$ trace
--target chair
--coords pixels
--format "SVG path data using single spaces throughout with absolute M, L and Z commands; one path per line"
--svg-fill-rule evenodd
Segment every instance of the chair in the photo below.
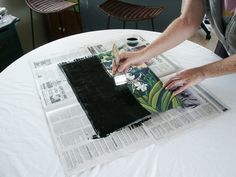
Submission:
M 151 7 L 139 5 L 132 4 L 117 0 L 108 0 L 103 3 L 104 4 L 99 5 L 99 7 L 104 13 L 108 15 L 107 25 L 107 29 L 111 28 L 110 27 L 110 17 L 116 18 L 123 21 L 123 28 L 125 28 L 125 25 L 126 21 L 135 21 L 136 26 L 136 30 L 138 27 L 138 21 L 141 21 L 150 19 L 152 24 L 152 28 L 153 32 L 155 30 L 154 25 L 154 20 L 152 20 L 162 12 L 164 8 L 162 7 Z
M 207 17 L 205 16 L 207 15 L 205 15 L 203 20 L 201 24 L 201 28 L 206 32 L 206 39 L 209 40 L 211 39 L 211 32 L 207 26 L 209 23 L 210 25 L 210 23 Z
M 201 23 L 201 27 L 206 33 L 206 39 L 209 40 L 211 39 L 211 33 L 208 29 L 204 22 Z
M 64 37 L 65 28 L 63 27 L 63 23 L 61 15 L 61 12 L 67 9 L 72 8 L 73 8 L 78 22 L 78 25 L 80 25 L 79 18 L 75 8 L 75 6 L 79 4 L 78 3 L 70 2 L 62 0 L 25 0 L 26 3 L 30 9 L 31 24 L 32 38 L 33 48 L 35 48 L 34 28 L 33 19 L 33 15 L 32 11 L 42 14 L 44 14 L 57 13 L 60 25 L 61 28 L 59 29 L 61 32 Z

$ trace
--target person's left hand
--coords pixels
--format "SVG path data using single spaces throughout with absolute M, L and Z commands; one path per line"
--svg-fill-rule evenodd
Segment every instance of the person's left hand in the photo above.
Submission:
M 174 96 L 180 93 L 190 87 L 202 81 L 207 78 L 203 72 L 201 67 L 197 67 L 197 68 L 190 69 L 176 73 L 176 75 L 172 77 L 168 80 L 164 82 L 163 87 L 168 90 L 171 89 L 178 87 L 178 89 L 173 92 L 173 94 Z

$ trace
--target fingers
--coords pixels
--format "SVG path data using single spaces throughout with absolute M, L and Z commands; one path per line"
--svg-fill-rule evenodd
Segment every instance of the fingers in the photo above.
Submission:
M 183 85 L 184 85 L 185 82 L 182 80 L 175 80 L 171 82 L 170 81 L 169 85 L 166 86 L 165 89 L 169 90 L 173 89 L 177 87 L 179 87 Z
M 171 78 L 163 83 L 163 87 L 167 89 L 168 89 L 170 84 L 174 81 L 176 81 L 180 79 L 177 75 L 172 77 Z
M 129 58 L 128 57 L 128 52 L 122 52 L 122 50 L 119 54 L 119 56 L 120 60 L 125 59 Z
M 118 70 L 118 72 L 122 72 L 127 71 L 131 64 L 131 60 L 132 62 L 131 57 L 130 55 L 132 55 L 128 52 L 122 52 L 119 54 L 120 60 L 120 64 Z
M 112 64 L 112 74 L 114 75 L 116 72 L 118 68 L 118 67 L 115 63 L 113 59 Z
M 186 83 L 186 79 L 185 79 L 181 77 L 181 73 L 177 73 L 176 75 L 172 77 L 163 84 L 163 87 L 168 90 L 169 90 L 177 89 L 173 92 L 173 96 L 174 96 L 180 93 L 189 87 L 189 83 Z
M 121 62 L 127 58 L 126 55 L 127 55 L 126 52 L 121 52 L 119 55 L 119 61 L 120 59 L 119 65 L 116 65 L 116 64 L 113 59 L 112 63 L 112 73 L 115 74 L 117 72 Z
M 117 71 L 120 72 L 127 72 L 130 67 L 131 66 L 136 65 L 134 66 L 142 64 L 144 59 L 142 58 L 140 53 L 138 52 L 121 52 L 119 55 L 119 60 L 120 58 L 119 65 L 120 66 L 115 66 L 115 63 L 112 64 L 112 71 L 113 73 Z
M 120 64 L 119 69 L 118 67 L 118 72 L 123 72 L 128 70 L 131 65 L 131 61 L 129 60 L 125 60 L 126 61 L 122 61 Z
M 173 95 L 174 96 L 182 92 L 198 82 L 195 78 L 193 73 L 189 72 L 192 70 L 187 70 L 178 73 L 163 84 L 163 87 L 168 90 L 174 90 Z
M 180 87 L 176 90 L 173 92 L 173 96 L 175 96 L 182 92 L 190 87 L 190 84 L 185 84 L 187 85 L 184 85 Z
M 186 83 L 183 79 L 177 80 L 169 79 L 171 80 L 168 80 L 165 87 L 164 88 L 168 90 L 174 89 L 177 88 L 173 93 L 173 96 L 176 96 L 177 95 L 191 86 L 191 83 Z
M 114 74 L 116 71 L 121 72 L 127 72 L 130 66 L 132 61 L 131 56 L 130 58 L 131 53 L 127 52 L 121 52 L 119 55 L 120 61 L 118 66 L 117 67 L 113 61 L 112 66 L 112 73 Z

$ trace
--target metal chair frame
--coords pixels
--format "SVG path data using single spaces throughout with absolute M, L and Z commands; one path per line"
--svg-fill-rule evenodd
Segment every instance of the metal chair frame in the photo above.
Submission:
M 30 9 L 31 30 L 32 37 L 32 41 L 33 49 L 35 49 L 35 41 L 34 28 L 33 15 L 33 11 L 38 13 L 41 14 L 46 14 L 57 13 L 58 15 L 59 22 L 60 26 L 60 29 L 59 30 L 61 31 L 63 38 L 65 35 L 65 29 L 62 18 L 61 12 L 67 9 L 72 8 L 73 8 L 75 15 L 76 13 L 76 18 L 78 22 L 79 27 L 80 26 L 79 17 L 75 7 L 76 7 L 77 4 L 79 9 L 80 7 L 80 6 L 78 2 L 76 3 L 74 3 L 62 0 L 53 0 L 55 1 L 47 0 L 25 0 L 26 3 Z
M 108 0 L 98 6 L 108 17 L 107 20 L 107 29 L 111 28 L 110 27 L 111 16 L 112 17 L 118 19 L 122 21 L 123 21 L 123 28 L 125 28 L 127 20 L 128 21 L 135 21 L 135 26 L 137 30 L 138 28 L 138 21 L 148 20 L 149 19 L 151 20 L 152 30 L 155 31 L 154 22 L 154 18 L 158 16 L 163 10 L 165 8 L 161 7 L 152 7 L 139 5 L 127 3 L 122 1 L 116 0 Z

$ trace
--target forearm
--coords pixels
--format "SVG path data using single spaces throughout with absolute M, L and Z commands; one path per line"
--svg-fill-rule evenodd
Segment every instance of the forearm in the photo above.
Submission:
M 172 22 L 167 28 L 161 35 L 161 36 L 151 43 L 149 46 L 142 50 L 143 59 L 144 58 L 148 59 L 160 54 L 176 46 L 190 37 L 194 34 L 199 27 L 202 21 L 204 15 L 204 11 L 203 4 L 202 0 L 186 0 L 182 15 Z
M 205 78 L 220 76 L 233 73 L 236 73 L 236 54 L 235 54 L 231 56 L 222 60 L 212 63 L 205 65 L 199 68 L 203 74 Z
M 164 52 L 176 46 L 184 41 L 193 35 L 197 28 L 192 26 L 188 26 L 187 22 L 179 17 L 171 23 L 169 27 L 163 32 L 161 36 L 157 39 L 150 45 L 143 50 L 143 54 L 145 55 L 145 58 L 151 58 Z
M 178 73 L 176 73 L 176 75 L 172 77 L 164 83 L 164 88 L 169 89 L 177 88 L 175 87 L 178 86 L 178 89 L 173 92 L 173 95 L 176 95 L 180 93 L 190 87 L 197 84 L 205 79 L 218 76 L 234 73 L 236 73 L 236 54 L 232 56 L 219 61 L 202 66 L 182 71 Z

